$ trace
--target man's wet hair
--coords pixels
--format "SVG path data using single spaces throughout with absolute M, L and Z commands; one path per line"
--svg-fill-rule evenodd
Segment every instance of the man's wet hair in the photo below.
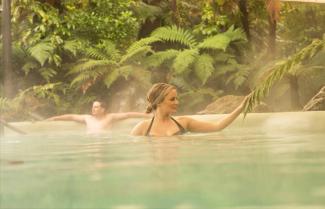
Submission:
M 96 100 L 93 101 L 95 102 L 99 102 L 102 108 L 105 108 L 103 109 L 107 110 L 107 104 L 104 100 L 100 99 L 96 99 Z

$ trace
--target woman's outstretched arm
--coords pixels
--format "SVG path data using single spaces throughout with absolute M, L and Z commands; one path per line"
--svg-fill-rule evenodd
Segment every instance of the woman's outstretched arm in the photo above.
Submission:
M 209 122 L 199 121 L 192 118 L 187 117 L 187 124 L 186 126 L 189 131 L 194 132 L 213 132 L 220 131 L 230 125 L 240 114 L 243 111 L 245 103 L 249 96 L 246 96 L 245 98 L 239 106 L 234 110 L 219 121 L 217 122 Z

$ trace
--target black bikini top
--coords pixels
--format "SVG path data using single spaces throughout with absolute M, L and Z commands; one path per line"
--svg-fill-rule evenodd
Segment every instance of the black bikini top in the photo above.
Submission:
M 185 128 L 172 117 L 170 118 L 175 122 L 179 129 L 180 130 L 173 135 L 181 135 L 186 133 L 187 132 Z M 150 131 L 152 127 L 154 120 L 155 117 L 153 117 L 147 130 L 145 136 L 150 136 Z

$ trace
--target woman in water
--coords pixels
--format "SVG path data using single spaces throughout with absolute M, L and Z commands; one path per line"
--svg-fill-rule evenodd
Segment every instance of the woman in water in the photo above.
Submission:
M 242 111 L 244 107 L 245 102 L 248 97 L 246 97 L 242 103 L 232 112 L 224 117 L 224 118 L 217 122 L 211 122 L 199 121 L 190 117 L 186 116 L 180 116 L 173 118 L 172 114 L 176 113 L 179 102 L 178 103 L 177 92 L 176 87 L 172 85 L 164 83 L 157 83 L 152 86 L 147 95 L 147 100 L 148 104 L 146 112 L 150 113 L 154 110 L 154 117 L 150 120 L 142 121 L 133 128 L 131 134 L 137 136 L 157 136 L 157 137 L 178 135 L 183 134 L 187 132 L 214 132 L 219 131 L 225 128 L 233 122 L 239 115 Z

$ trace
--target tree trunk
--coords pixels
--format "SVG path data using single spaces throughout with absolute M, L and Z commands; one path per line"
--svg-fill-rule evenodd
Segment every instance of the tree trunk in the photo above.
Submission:
M 177 4 L 177 0 L 171 0 L 170 4 L 171 2 L 172 17 L 174 22 L 178 27 L 180 23 L 180 17 Z
M 250 42 L 251 38 L 249 24 L 249 17 L 247 7 L 247 0 L 239 0 L 238 4 L 239 6 L 239 8 L 241 12 L 241 20 L 246 36 L 248 41 Z
M 296 76 L 292 75 L 287 75 L 288 79 L 289 79 L 290 87 L 290 92 L 291 106 L 292 110 L 301 110 L 302 107 L 299 100 L 298 87 L 298 81 Z
M 270 54 L 269 54 L 272 60 L 275 56 L 276 52 L 276 31 L 277 21 L 273 19 L 269 16 L 268 20 L 269 22 L 269 39 L 268 43 L 269 51 Z
M 275 58 L 276 50 L 276 33 L 277 21 L 279 20 L 280 12 L 280 0 L 266 0 L 266 5 L 268 13 L 269 31 L 269 42 L 268 40 L 269 54 L 270 58 L 273 59 Z
M 11 15 L 10 13 L 11 9 L 10 0 L 3 0 L 2 3 L 3 8 L 2 15 L 2 27 L 3 47 L 3 75 L 2 80 L 3 78 L 2 85 L 3 83 L 4 96 L 9 98 L 13 97 L 13 84 L 12 80 L 13 76 L 12 66 L 11 59 Z

